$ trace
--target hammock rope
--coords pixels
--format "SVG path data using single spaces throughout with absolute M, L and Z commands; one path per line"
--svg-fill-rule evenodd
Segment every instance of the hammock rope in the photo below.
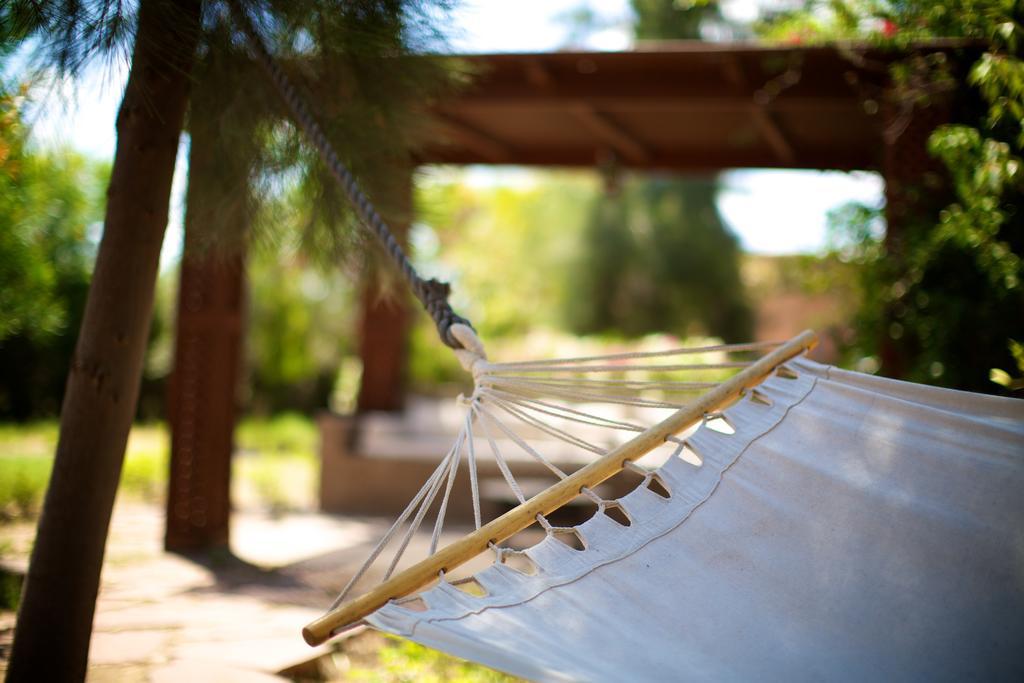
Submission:
M 307 642 L 316 645 L 390 601 L 411 594 L 433 580 L 445 581 L 450 571 L 488 548 L 500 563 L 510 551 L 497 545 L 536 521 L 548 535 L 579 534 L 574 529 L 553 526 L 545 516 L 581 495 L 596 503 L 599 513 L 622 506 L 602 498 L 592 487 L 625 469 L 644 472 L 645 483 L 655 476 L 634 461 L 668 441 L 676 443 L 675 455 L 683 455 L 686 443 L 676 434 L 700 421 L 757 383 L 783 362 L 813 346 L 816 337 L 809 331 L 785 343 L 732 344 L 509 363 L 491 363 L 469 322 L 454 312 L 448 302 L 449 284 L 421 278 L 390 229 L 331 144 L 309 106 L 275 60 L 237 0 L 228 0 L 229 13 L 291 114 L 349 200 L 362 225 L 378 239 L 436 325 L 439 336 L 452 349 L 475 383 L 471 398 L 462 400 L 467 409 L 454 444 L 332 603 L 328 613 L 302 630 Z M 520 506 L 483 525 L 473 427 L 478 427 L 488 444 L 497 467 Z M 437 551 L 464 451 L 469 469 L 475 532 Z M 493 434 L 495 430 L 556 476 L 558 482 L 528 500 Z M 507 418 L 585 453 L 590 462 L 569 475 L 503 421 Z M 436 501 L 438 506 L 430 538 L 428 558 L 395 576 L 396 568 Z M 396 538 L 399 542 L 378 587 L 346 604 L 348 595 Z M 569 425 L 636 435 L 624 443 L 608 437 L 606 446 L 567 431 Z M 676 411 L 646 429 L 626 419 L 622 411 Z M 678 382 L 665 375 L 690 372 L 737 373 L 724 382 L 708 382 L 706 375 Z M 709 362 L 649 362 L 696 354 L 714 354 Z M 728 353 L 767 353 L 756 361 L 727 361 Z M 675 395 L 708 390 L 689 404 L 674 399 Z M 614 417 L 595 412 L 595 406 L 619 409 Z M 598 372 L 602 380 L 581 376 Z
M 636 462 L 663 444 L 675 444 L 671 457 L 701 468 L 702 460 L 689 451 L 685 429 L 721 419 L 721 410 L 749 391 L 753 400 L 757 385 L 789 360 L 813 347 L 817 337 L 809 330 L 783 344 L 773 343 L 719 345 L 662 351 L 509 363 L 489 363 L 483 345 L 470 327 L 455 324 L 450 330 L 461 344 L 454 352 L 475 381 L 472 396 L 458 399 L 466 410 L 452 448 L 333 602 L 327 613 L 302 630 L 307 643 L 316 644 L 353 625 L 391 600 L 402 600 L 436 580 L 461 585 L 447 578 L 455 568 L 490 549 L 497 564 L 522 551 L 498 545 L 535 522 L 550 537 L 574 536 L 586 547 L 586 540 L 573 528 L 554 526 L 546 516 L 582 495 L 597 506 L 598 514 L 616 510 L 629 518 L 617 501 L 606 500 L 593 488 L 624 469 L 641 476 L 645 487 L 658 477 L 656 470 Z M 620 384 L 570 386 L 521 379 L 517 373 L 524 367 L 545 367 L 584 372 L 588 364 L 607 377 L 607 367 L 614 365 L 620 374 L 654 373 L 657 391 L 711 388 L 687 404 L 641 396 L 652 389 L 639 377 Z M 497 469 L 519 506 L 487 523 L 483 521 L 477 442 L 486 442 Z M 439 550 L 444 521 L 463 454 L 467 462 L 475 531 Z M 530 498 L 516 477 L 503 440 L 552 473 L 557 482 Z M 427 557 L 400 572 L 396 571 L 413 537 L 436 502 L 437 508 Z M 571 452 L 582 452 L 579 462 L 589 463 L 569 474 L 531 442 L 539 436 L 566 444 Z M 357 597 L 349 598 L 356 586 L 401 535 L 380 584 Z M 666 374 L 715 373 L 717 382 L 668 380 Z M 645 418 L 669 410 L 671 415 L 644 429 L 632 411 L 641 411 Z M 757 360 L 728 361 L 729 353 L 764 352 Z M 536 433 L 529 436 L 517 434 L 505 421 L 512 421 Z M 681 354 L 705 354 L 684 365 L 673 361 Z M 570 432 L 572 424 L 587 431 L 583 435 Z M 610 435 L 604 440 L 595 440 L 590 432 Z M 622 444 L 623 435 L 634 435 Z
M 228 6 L 234 22 L 242 31 L 258 62 L 267 75 L 299 126 L 347 197 L 362 225 L 378 239 L 407 282 L 411 290 L 431 317 L 443 342 L 451 348 L 460 348 L 460 342 L 449 332 L 453 323 L 472 327 L 469 321 L 455 313 L 448 302 L 450 287 L 447 283 L 421 277 L 407 256 L 391 229 L 364 192 L 353 174 L 342 161 L 306 102 L 277 62 L 272 57 L 248 16 L 239 6 L 237 0 L 228 0 Z
M 475 435 L 486 443 L 500 476 L 520 506 L 529 501 L 498 438 L 499 436 L 562 482 L 571 476 L 507 423 L 517 423 L 578 450 L 590 459 L 607 455 L 616 444 L 613 436 L 603 445 L 568 431 L 567 425 L 580 425 L 596 433 L 637 434 L 647 430 L 640 424 L 599 412 L 602 405 L 612 410 L 637 409 L 645 411 L 678 410 L 682 403 L 642 398 L 641 393 L 652 390 L 693 392 L 713 387 L 719 383 L 660 380 L 591 380 L 602 383 L 594 385 L 578 378 L 565 383 L 525 380 L 518 374 L 523 368 L 585 373 L 592 367 L 599 373 L 635 373 L 680 374 L 743 371 L 758 361 L 725 361 L 729 354 L 778 350 L 782 343 L 724 344 L 653 351 L 509 363 L 490 363 L 476 334 L 466 327 L 455 327 L 462 348 L 456 352 L 465 369 L 473 374 L 475 385 L 470 398 L 458 397 L 466 412 L 452 448 L 406 508 L 330 606 L 332 611 L 345 601 L 395 538 L 398 527 L 410 522 L 384 573 L 383 581 L 390 579 L 430 508 L 439 500 L 428 556 L 436 554 L 458 468 L 464 451 L 469 471 L 469 485 L 476 531 L 482 527 L 482 506 L 478 472 L 479 462 Z M 584 485 L 577 492 L 595 504 L 599 513 L 619 504 L 602 498 L 591 486 Z M 538 513 L 532 517 L 547 534 L 568 533 L 572 530 L 552 525 L 545 515 Z M 706 357 L 706 362 L 657 364 L 656 360 L 672 360 L 683 355 Z M 649 479 L 652 471 L 628 459 L 622 466 Z M 680 454 L 686 441 L 669 433 L 662 441 L 676 444 L 674 455 Z M 488 542 L 499 563 L 508 549 Z M 700 416 L 705 420 L 717 419 L 718 413 L 710 410 Z M 447 568 L 438 571 L 436 578 L 442 579 Z

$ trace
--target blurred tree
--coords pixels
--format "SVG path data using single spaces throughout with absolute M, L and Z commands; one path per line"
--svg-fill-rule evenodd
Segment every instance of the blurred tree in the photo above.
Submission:
M 751 339 L 752 321 L 740 277 L 738 241 L 724 225 L 714 203 L 718 185 L 714 177 L 663 177 L 630 181 L 622 191 L 605 193 L 591 209 L 591 220 L 585 231 L 579 261 L 571 276 L 576 286 L 566 301 L 568 318 L 576 333 L 614 331 L 633 336 L 662 330 L 680 334 L 708 334 L 732 341 Z M 637 40 L 699 39 L 702 26 L 723 20 L 716 2 L 679 3 L 674 0 L 632 0 Z
M 576 273 L 580 289 L 589 295 L 570 306 L 571 320 L 576 331 L 587 333 L 614 329 L 632 337 L 662 330 L 680 334 L 710 334 L 730 341 L 751 339 L 751 319 L 740 276 L 738 241 L 723 225 L 714 202 L 717 184 L 713 178 L 674 178 L 664 177 L 629 181 L 618 196 L 601 198 L 592 210 L 592 218 L 583 239 L 588 258 Z
M 929 151 L 948 171 L 955 201 L 945 206 L 924 202 L 903 227 L 897 245 L 873 228 L 879 217 L 864 207 L 850 207 L 835 225 L 843 251 L 862 266 L 862 298 L 856 354 L 878 354 L 881 345 L 892 347 L 906 379 L 975 391 L 1004 392 L 1024 373 L 1019 350 L 1024 337 L 1024 98 L 1024 6 L 1013 0 L 960 0 L 943 3 L 908 0 L 877 2 L 856 1 L 812 3 L 805 9 L 776 17 L 763 28 L 766 34 L 783 40 L 796 35 L 802 40 L 865 37 L 888 45 L 905 46 L 913 39 L 936 37 L 972 38 L 982 47 L 960 55 L 967 67 L 965 80 L 944 59 L 916 54 L 893 65 L 894 103 L 911 117 L 936 104 L 934 94 L 956 88 L 961 95 L 956 123 L 937 127 L 928 140 Z M 894 372 L 883 362 L 881 372 Z
M 542 176 L 531 173 L 530 184 L 513 183 L 481 188 L 459 181 L 464 175 L 436 168 L 425 171 L 416 183 L 415 214 L 417 221 L 411 233 L 411 245 L 417 269 L 428 276 L 452 282 L 452 305 L 469 318 L 482 338 L 520 337 L 534 330 L 565 329 L 564 302 L 574 284 L 565 274 L 578 257 L 585 216 L 579 207 L 591 204 L 599 191 L 599 179 L 590 172 L 544 172 Z M 409 377 L 416 392 L 432 393 L 445 385 L 452 388 L 467 377 L 454 356 L 442 346 L 430 317 L 419 313 L 410 341 Z
M 245 402 L 251 411 L 268 414 L 294 409 L 309 414 L 326 408 L 343 356 L 354 354 L 355 346 L 349 332 L 354 328 L 353 281 L 342 270 L 319 267 L 291 248 L 277 252 L 260 249 L 249 260 L 250 304 L 246 340 L 248 372 L 251 378 Z
M 57 414 L 64 388 L 67 370 L 86 295 L 94 246 L 86 237 L 87 227 L 101 219 L 102 191 L 109 168 L 65 149 L 41 153 L 27 147 L 27 132 L 19 115 L 24 93 L 0 93 L 0 418 L 21 420 Z
M 717 2 L 704 0 L 681 2 L 677 0 L 630 0 L 635 20 L 633 29 L 635 37 L 639 40 L 662 40 L 701 39 L 701 28 L 711 21 L 720 21 L 722 18 Z
M 0 44 L 31 40 L 59 76 L 79 74 L 94 58 L 130 52 L 129 75 L 117 121 L 117 144 L 108 192 L 105 223 L 63 403 L 59 444 L 26 582 L 7 677 L 9 681 L 80 680 L 85 676 L 92 620 L 107 530 L 137 397 L 153 304 L 153 296 L 176 156 L 197 61 L 214 44 L 202 41 L 206 31 L 223 24 L 225 5 L 211 0 L 140 0 L 136 4 L 110 0 L 39 2 L 17 0 L 0 4 Z M 403 60 L 379 59 L 429 34 L 437 24 L 437 12 L 424 10 L 411 16 L 405 10 L 419 4 L 397 0 L 356 4 L 322 1 L 293 2 L 238 0 L 238 4 L 264 29 L 274 51 L 283 55 L 329 52 L 317 31 L 339 15 L 378 15 L 395 18 L 390 43 L 353 31 L 350 35 L 362 58 L 354 67 L 369 69 L 378 89 L 388 89 L 387 66 L 404 66 Z M 390 121 L 383 110 L 370 110 L 383 127 Z M 327 220 L 331 231 L 340 226 Z M 233 81 L 225 86 L 237 92 Z
M 557 276 L 568 268 L 577 255 L 584 220 L 578 207 L 591 202 L 597 193 L 597 179 L 589 174 L 559 173 L 527 187 L 500 187 L 477 189 L 458 184 L 419 183 L 416 215 L 423 221 L 413 235 L 417 264 L 433 276 L 454 281 L 453 302 L 458 310 L 465 310 L 483 337 L 519 336 L 537 327 L 557 327 L 561 325 L 561 303 L 572 285 L 567 278 Z

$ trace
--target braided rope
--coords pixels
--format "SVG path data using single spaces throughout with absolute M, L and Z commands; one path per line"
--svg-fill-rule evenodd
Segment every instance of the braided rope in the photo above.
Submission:
M 462 324 L 472 327 L 468 321 L 454 312 L 448 302 L 450 288 L 448 284 L 434 279 L 426 280 L 418 274 L 391 230 L 359 185 L 352 173 L 341 160 L 307 105 L 284 72 L 272 57 L 248 17 L 238 5 L 237 0 L 228 0 L 228 5 L 235 23 L 245 35 L 260 65 L 264 69 L 295 120 L 345 193 L 364 227 L 375 235 L 407 281 L 414 294 L 434 321 L 440 337 L 445 344 L 454 349 L 459 349 L 463 346 L 450 330 L 452 324 Z

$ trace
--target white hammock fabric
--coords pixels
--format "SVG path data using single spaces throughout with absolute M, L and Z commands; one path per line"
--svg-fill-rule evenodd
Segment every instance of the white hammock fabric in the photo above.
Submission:
M 670 494 L 668 498 L 643 485 L 619 500 L 633 523 L 626 528 L 600 513 L 578 527 L 587 549 L 578 552 L 550 536 L 526 552 L 540 570 L 532 577 L 497 563 L 474 576 L 488 595 L 476 598 L 443 581 L 420 595 L 427 611 L 414 611 L 393 601 L 366 618 L 373 626 L 525 678 L 544 681 L 589 680 L 1024 680 L 1024 402 L 919 386 L 852 373 L 798 359 L 786 364 L 794 378 L 774 374 L 757 389 L 771 404 L 744 399 L 724 411 L 734 435 L 702 427 L 686 440 L 704 460 L 699 468 L 674 456 L 655 472 Z

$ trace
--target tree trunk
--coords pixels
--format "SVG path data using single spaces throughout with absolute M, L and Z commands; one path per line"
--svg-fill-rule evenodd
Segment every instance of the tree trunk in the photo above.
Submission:
M 59 443 L 22 597 L 7 681 L 67 681 L 85 678 L 92 623 L 108 527 L 121 470 L 127 438 L 135 412 L 175 162 L 190 86 L 189 77 L 199 33 L 200 0 L 141 0 L 138 12 L 138 24 L 130 74 L 117 120 L 117 146 L 107 198 L 105 225 L 77 345 L 71 364 L 62 411 Z

